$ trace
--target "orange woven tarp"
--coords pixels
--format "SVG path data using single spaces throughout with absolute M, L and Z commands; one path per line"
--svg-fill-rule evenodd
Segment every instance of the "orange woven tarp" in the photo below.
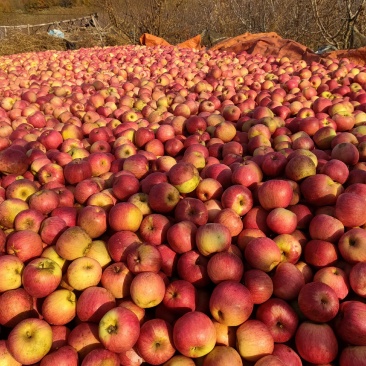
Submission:
M 144 33 L 140 38 L 140 44 L 148 46 L 153 46 L 162 45 L 166 46 L 171 45 L 165 39 L 152 35 L 153 34 Z M 177 47 L 181 48 L 200 49 L 202 48 L 201 43 L 201 35 L 198 35 L 181 43 L 177 44 Z
M 181 48 L 202 49 L 201 41 L 202 41 L 201 35 L 198 35 L 194 37 L 185 41 L 185 42 L 177 44 L 178 47 Z
M 268 33 L 260 33 L 256 34 L 246 33 L 236 37 L 230 38 L 217 44 L 211 48 L 214 50 L 223 50 L 238 53 L 245 51 L 251 54 L 260 54 L 264 56 L 273 55 L 277 57 L 283 57 L 285 56 L 292 60 L 298 60 L 303 59 L 308 62 L 314 61 L 318 61 L 322 58 L 305 46 L 299 43 L 289 39 L 284 39 L 274 32 Z
M 158 37 L 148 33 L 145 33 L 141 35 L 140 40 L 140 44 L 148 46 L 155 46 L 160 45 L 169 46 L 170 44 L 164 39 L 160 37 Z
M 272 55 L 276 57 L 287 57 L 292 60 L 298 60 L 302 59 L 309 63 L 313 61 L 318 62 L 322 59 L 327 58 L 338 58 L 336 59 L 348 58 L 350 61 L 363 66 L 366 65 L 366 47 L 348 50 L 338 50 L 322 55 L 318 55 L 307 47 L 297 42 L 290 39 L 285 39 L 274 32 L 268 33 L 259 33 L 257 34 L 245 33 L 236 37 L 229 38 L 214 45 L 211 49 L 238 53 L 245 51 L 251 54 L 260 54 L 264 56 Z M 170 45 L 165 39 L 146 33 L 140 37 L 140 43 L 147 46 L 166 45 Z M 181 48 L 202 49 L 202 43 L 201 34 L 176 45 Z
M 344 58 L 348 58 L 350 61 L 360 65 L 365 66 L 366 62 L 366 47 L 362 47 L 362 48 L 347 50 L 338 50 L 327 54 L 326 57 L 333 58 L 341 59 Z

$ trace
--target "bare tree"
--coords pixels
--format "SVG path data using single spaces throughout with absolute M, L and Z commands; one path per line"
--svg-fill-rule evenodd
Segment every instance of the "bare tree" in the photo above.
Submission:
M 137 42 L 141 34 L 145 33 L 149 33 L 159 37 L 170 38 L 173 36 L 180 35 L 179 28 L 182 24 L 176 19 L 179 19 L 179 14 L 184 14 L 183 10 L 185 1 L 183 0 L 176 0 L 172 1 L 166 0 L 148 0 L 143 2 L 132 0 L 104 0 L 101 10 L 108 12 L 109 20 L 113 27 L 126 36 L 133 42 Z
M 319 0 L 311 0 L 311 3 L 315 18 L 316 23 L 321 32 L 323 39 L 330 45 L 338 49 L 348 49 L 352 47 L 352 41 L 358 19 L 365 4 L 366 0 L 341 0 L 337 1 Z M 333 9 L 330 13 L 329 9 Z
M 87 0 L 97 3 L 103 18 L 108 10 L 110 24 L 133 43 L 137 43 L 142 33 L 149 33 L 165 38 L 168 42 L 175 44 L 201 33 L 206 30 L 206 37 L 203 44 L 209 46 L 227 37 L 232 37 L 245 33 L 275 32 L 284 38 L 291 39 L 314 49 L 327 44 L 339 49 L 349 48 L 363 42 L 366 31 L 366 14 L 362 13 L 366 0 L 230 0 L 226 1 L 214 0 Z

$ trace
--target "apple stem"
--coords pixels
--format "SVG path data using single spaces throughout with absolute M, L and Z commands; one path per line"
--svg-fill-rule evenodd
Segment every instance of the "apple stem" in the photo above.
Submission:
M 109 334 L 116 333 L 117 327 L 117 326 L 110 325 L 107 329 L 107 331 Z

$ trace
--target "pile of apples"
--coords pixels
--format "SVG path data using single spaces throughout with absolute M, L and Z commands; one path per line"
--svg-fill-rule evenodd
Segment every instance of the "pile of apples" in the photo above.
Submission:
M 227 365 L 284 366 L 319 365 L 366 366 L 366 69 L 347 60 L 325 59 L 319 63 L 268 56 L 166 47 L 123 46 L 60 52 L 49 51 L 0 57 L 0 365 L 81 366 L 111 365 L 218 366 Z

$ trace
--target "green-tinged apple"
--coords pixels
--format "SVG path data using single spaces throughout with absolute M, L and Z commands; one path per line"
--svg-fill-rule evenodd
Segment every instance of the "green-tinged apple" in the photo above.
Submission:
M 136 232 L 139 228 L 143 218 L 142 212 L 133 204 L 128 202 L 119 202 L 112 207 L 109 212 L 108 221 L 111 229 L 115 231 L 127 231 L 125 230 Z
M 231 237 L 230 230 L 225 226 L 219 223 L 208 223 L 197 228 L 196 239 L 196 246 L 200 253 L 206 256 L 210 255 L 210 254 L 223 251 L 228 250 L 231 243 Z
M 140 209 L 144 217 L 152 213 L 152 210 L 149 204 L 148 199 L 148 193 L 138 192 L 128 197 L 128 202 L 129 202 L 133 204 Z
M 41 313 L 44 320 L 53 325 L 65 325 L 72 321 L 76 315 L 76 301 L 77 301 L 75 293 L 69 290 L 65 289 L 58 289 L 53 292 L 47 296 L 44 300 L 42 304 Z
M 0 227 L 6 229 L 10 229 L 14 227 L 14 221 L 17 215 L 21 212 L 25 210 L 30 209 L 28 203 L 21 199 L 17 198 L 10 198 L 0 202 Z
M 200 181 L 200 176 L 198 171 L 196 167 L 189 163 L 179 162 L 172 167 L 171 167 L 167 174 L 170 183 L 181 193 L 189 193 L 195 190 L 198 185 Z
M 59 255 L 63 258 L 67 260 L 73 260 L 77 258 L 82 257 L 86 255 L 92 243 L 92 240 L 85 230 L 78 226 L 74 226 L 66 229 L 59 237 L 56 242 L 56 250 Z
M 63 274 L 65 272 L 67 267 L 69 263 L 70 262 L 64 259 L 65 258 L 60 257 L 56 250 L 55 245 L 50 245 L 52 246 L 47 246 L 43 251 L 40 257 L 47 258 L 52 260 L 57 263 L 62 270 Z
M 12 356 L 23 365 L 30 365 L 38 362 L 50 351 L 52 344 L 52 328 L 46 321 L 35 318 L 29 318 L 24 320 L 23 320 L 14 327 L 10 332 L 7 341 L 8 348 Z
M 98 261 L 92 258 L 86 257 L 79 257 L 70 262 L 67 268 L 66 273 L 66 279 L 69 285 L 76 290 L 81 291 L 89 287 L 98 285 L 101 279 L 103 270 L 101 266 Z
M 300 258 L 302 252 L 302 248 L 300 242 L 293 235 L 289 234 L 280 234 L 273 238 L 274 241 L 277 245 L 280 248 L 282 257 L 281 262 L 284 262 L 297 263 Z
M 162 365 L 164 366 L 194 366 L 196 365 L 193 359 L 189 357 L 177 354 L 170 358 L 170 360 L 169 360 Z
M 112 259 L 110 255 L 107 247 L 107 243 L 105 240 L 97 239 L 93 240 L 91 245 L 87 253 L 86 252 L 86 257 L 93 259 L 94 259 L 99 263 L 103 270 L 106 266 L 108 266 L 112 261 Z
M 225 364 L 229 364 L 233 366 L 242 366 L 243 364 L 242 358 L 235 348 L 229 346 L 217 345 L 210 353 L 205 356 L 203 362 L 202 366 L 216 366 Z
M 250 319 L 245 322 L 238 327 L 236 331 L 236 335 L 237 339 L 236 344 L 236 348 L 242 358 L 247 361 L 254 362 L 258 361 L 262 357 L 266 355 L 272 354 L 274 347 L 274 342 L 273 337 L 270 331 L 266 325 L 262 322 L 258 320 L 254 319 Z
M 7 342 L 6 340 L 0 340 L 0 359 L 1 359 L 3 364 L 7 366 L 22 366 L 22 364 L 15 359 L 11 354 L 8 347 Z

